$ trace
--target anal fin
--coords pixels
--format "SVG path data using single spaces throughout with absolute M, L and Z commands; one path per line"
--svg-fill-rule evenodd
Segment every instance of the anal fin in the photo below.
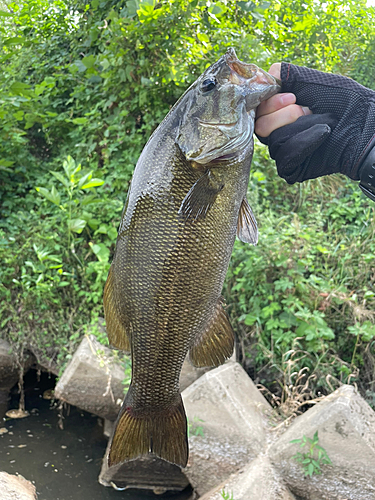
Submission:
M 118 298 L 115 290 L 112 266 L 111 266 L 105 286 L 103 300 L 107 334 L 109 341 L 111 345 L 126 352 L 131 352 L 130 333 L 129 334 L 130 327 L 129 322 L 119 307 Z
M 258 240 L 258 231 L 256 219 L 248 202 L 246 196 L 245 196 L 241 204 L 239 212 L 237 227 L 237 236 L 241 241 L 255 245 L 257 244 Z
M 234 346 L 234 334 L 228 318 L 223 308 L 221 299 L 219 299 L 212 317 L 205 330 L 200 337 L 196 339 L 194 344 L 190 349 L 189 354 L 189 358 L 192 364 L 197 367 L 218 366 L 224 363 L 226 359 L 230 358 L 233 352 Z

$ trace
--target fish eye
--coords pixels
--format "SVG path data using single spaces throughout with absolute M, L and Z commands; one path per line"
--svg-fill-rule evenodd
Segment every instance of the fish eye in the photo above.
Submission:
M 215 78 L 211 77 L 212 78 L 208 78 L 203 81 L 201 87 L 202 92 L 208 92 L 215 88 L 216 84 L 216 82 Z

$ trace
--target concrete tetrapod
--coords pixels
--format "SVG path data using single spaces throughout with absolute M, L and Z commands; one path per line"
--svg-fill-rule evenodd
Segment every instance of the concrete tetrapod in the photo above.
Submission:
M 90 335 L 83 338 L 80 345 L 70 361 L 55 388 L 55 396 L 63 401 L 99 416 L 111 420 L 115 420 L 120 407 L 117 401 L 121 404 L 124 396 L 124 389 L 123 382 L 125 375 L 121 365 L 115 361 L 111 350 L 98 342 L 94 336 Z
M 188 417 L 190 433 L 189 441 L 190 449 L 189 459 L 185 473 L 198 495 L 202 495 L 220 483 L 247 464 L 264 450 L 266 439 L 266 421 L 265 414 L 272 409 L 268 403 L 244 370 L 237 362 L 229 361 L 223 365 L 210 371 L 200 378 L 182 393 L 184 403 Z
M 201 497 L 200 500 L 223 500 L 222 492 L 236 500 L 295 500 L 295 498 L 286 486 L 271 464 L 267 456 L 263 455 L 258 457 L 238 472 L 234 474 L 221 484 Z
M 306 500 L 375 500 L 375 413 L 359 394 L 353 386 L 343 385 L 314 407 L 295 419 L 291 425 L 269 449 L 269 455 L 276 469 L 286 482 L 293 493 L 300 496 Z M 300 464 L 291 458 L 298 451 L 303 452 L 299 445 L 290 443 L 291 440 L 300 438 L 304 435 L 311 438 L 317 430 L 320 444 L 327 452 L 333 465 L 322 465 L 322 474 L 305 477 Z

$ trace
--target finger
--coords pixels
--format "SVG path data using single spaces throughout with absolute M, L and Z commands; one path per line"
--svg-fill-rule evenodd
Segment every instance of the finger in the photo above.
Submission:
M 283 126 L 288 124 L 293 123 L 300 117 L 312 113 L 308 108 L 304 108 L 296 104 L 292 104 L 276 111 L 272 113 L 262 116 L 256 120 L 255 125 L 255 133 L 262 137 L 266 137 L 270 135 L 273 131 Z
M 270 148 L 279 149 L 281 145 L 289 141 L 295 137 L 302 137 L 300 133 L 311 130 L 318 130 L 313 128 L 322 125 L 327 125 L 332 131 L 336 126 L 338 121 L 334 114 L 328 113 L 323 114 L 311 114 L 307 116 L 301 116 L 294 122 L 274 130 L 268 138 L 269 146 Z
M 323 143 L 332 130 L 328 124 L 316 124 L 309 128 L 298 133 L 291 137 L 285 142 L 277 144 L 275 143 L 270 146 L 270 156 L 277 161 L 280 170 L 284 170 L 284 173 L 290 175 L 290 169 L 302 164 L 305 159 L 309 156 Z
M 281 63 L 276 63 L 272 64 L 268 72 L 273 76 L 279 79 L 280 79 L 281 67 Z
M 296 102 L 296 95 L 289 93 L 282 94 L 277 94 L 268 99 L 260 104 L 257 109 L 256 115 L 258 117 L 272 113 L 280 109 Z

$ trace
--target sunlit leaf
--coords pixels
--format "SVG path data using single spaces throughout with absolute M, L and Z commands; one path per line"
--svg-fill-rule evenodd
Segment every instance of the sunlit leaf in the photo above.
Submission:
M 106 181 L 97 178 L 93 178 L 86 184 L 81 187 L 81 189 L 86 189 L 103 185 L 105 182 Z
M 79 117 L 74 119 L 71 121 L 75 124 L 82 125 L 82 124 L 86 124 L 88 120 L 87 118 L 83 117 Z
M 69 223 L 69 228 L 70 230 L 79 234 L 80 234 L 86 225 L 86 220 L 80 219 L 71 219 Z
M 57 205 L 61 204 L 60 203 L 60 196 L 58 192 L 54 186 L 53 186 L 50 192 L 47 188 L 39 187 L 34 188 L 40 193 L 40 194 L 53 203 Z
M 61 174 L 61 173 L 53 171 L 50 172 L 50 173 L 61 182 L 64 186 L 68 188 L 69 187 L 69 183 L 68 179 Z

